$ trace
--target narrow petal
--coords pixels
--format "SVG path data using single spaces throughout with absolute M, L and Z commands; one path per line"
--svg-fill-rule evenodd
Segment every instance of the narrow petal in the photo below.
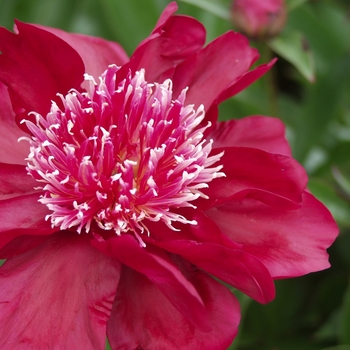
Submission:
M 223 171 L 226 177 L 216 179 L 210 183 L 209 188 L 202 191 L 209 196 L 211 200 L 215 199 L 219 200 L 226 200 L 233 197 L 237 198 L 241 198 L 246 196 L 260 200 L 271 205 L 280 206 L 287 208 L 296 208 L 300 205 L 301 199 L 301 195 L 306 186 L 307 180 L 307 174 L 300 164 L 292 158 L 278 154 L 273 154 L 257 149 L 242 147 L 230 147 L 214 150 L 217 152 L 225 151 L 220 161 L 223 165 Z
M 242 76 L 251 66 L 259 56 L 257 50 L 250 47 L 247 38 L 240 34 L 231 31 L 226 33 L 215 40 L 196 54 L 191 56 L 185 61 L 177 66 L 175 71 L 173 80 L 174 84 L 174 95 L 177 96 L 184 88 L 189 87 L 186 99 L 187 103 L 197 106 L 203 104 L 207 111 L 217 97 L 236 81 L 238 77 Z
M 11 102 L 8 93 L 7 87 L 0 82 L 0 122 L 1 126 L 0 131 L 0 162 L 3 162 L 15 164 L 25 164 L 25 159 L 28 155 L 29 151 L 28 143 L 22 142 L 18 142 L 18 138 L 24 135 L 23 131 L 19 128 L 15 122 L 15 115 L 12 109 Z
M 122 270 L 121 278 L 107 330 L 108 338 L 113 349 L 150 349 L 165 350 L 188 349 L 200 349 L 223 350 L 228 348 L 235 336 L 240 318 L 239 305 L 232 293 L 225 287 L 205 274 L 186 265 L 186 276 L 196 289 L 204 302 L 212 328 L 212 332 L 203 332 L 188 321 L 167 299 L 161 292 L 158 287 L 143 275 L 128 268 Z M 188 307 L 184 304 L 183 308 Z
M 183 313 L 187 320 L 201 329 L 206 331 L 210 330 L 210 326 L 208 322 L 206 312 L 201 298 L 196 290 L 193 286 L 182 274 L 175 264 L 169 259 L 165 253 L 158 249 L 156 250 L 149 247 L 143 249 L 132 236 L 126 235 L 122 236 L 99 242 L 93 240 L 92 244 L 103 252 L 118 259 L 122 263 L 143 274 L 158 287 L 161 291 L 179 312 Z
M 217 122 L 208 137 L 209 138 L 214 140 L 214 147 L 218 148 L 225 147 L 248 147 L 260 149 L 266 152 L 291 156 L 291 149 L 285 137 L 285 127 L 282 121 L 276 118 L 261 116 L 251 116 L 242 119 L 223 122 Z
M 63 40 L 76 50 L 81 57 L 84 63 L 86 72 L 94 77 L 97 82 L 99 77 L 106 70 L 109 65 L 114 64 L 120 66 L 128 62 L 129 58 L 123 48 L 117 43 L 100 38 L 81 34 L 69 33 L 59 29 L 36 25 L 38 27 L 50 32 Z
M 49 239 L 43 244 L 32 250 L 15 258 L 7 260 L 0 270 L 0 348 L 5 350 L 16 349 L 33 349 L 37 350 L 52 349 L 89 349 L 93 350 L 105 348 L 106 324 L 109 317 L 118 283 L 120 266 L 116 261 L 102 254 L 90 246 L 88 238 L 70 233 L 64 233 L 60 232 Z
M 83 80 L 84 68 L 84 64 L 77 52 L 64 41 L 52 34 L 33 25 L 27 24 L 18 21 L 16 22 L 18 34 L 14 34 L 4 28 L 0 28 L 0 50 L 2 54 L 0 56 L 0 79 L 4 84 L 8 86 L 14 111 L 18 117 L 17 122 L 20 122 L 23 118 L 27 118 L 27 113 L 34 111 L 43 115 L 46 115 L 50 109 L 52 99 L 60 103 L 57 93 L 65 94 L 72 88 L 79 88 Z
M 266 205 L 262 203 L 248 198 L 241 201 L 230 201 L 211 209 L 207 213 L 217 224 L 223 233 L 236 242 L 242 244 L 244 250 L 257 257 L 268 269 L 273 278 L 293 277 L 324 269 L 329 267 L 328 256 L 326 250 L 334 240 L 338 233 L 338 229 L 329 211 L 309 193 L 305 192 L 303 196 L 302 208 L 294 210 L 284 210 Z

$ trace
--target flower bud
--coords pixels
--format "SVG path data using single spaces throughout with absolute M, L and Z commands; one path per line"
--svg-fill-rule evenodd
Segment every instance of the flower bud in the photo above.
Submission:
M 236 26 L 237 30 L 248 36 L 249 38 L 257 40 L 266 40 L 279 34 L 284 27 L 287 17 L 287 13 L 284 0 L 235 0 L 233 3 L 231 13 L 233 24 Z

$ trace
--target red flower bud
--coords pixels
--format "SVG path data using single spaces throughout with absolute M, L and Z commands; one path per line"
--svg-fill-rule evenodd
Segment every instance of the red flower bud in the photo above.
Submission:
M 280 33 L 284 26 L 286 21 L 287 15 L 286 6 L 285 8 L 284 0 L 235 0 L 231 9 L 232 20 L 237 29 L 252 39 L 264 40 L 275 36 Z

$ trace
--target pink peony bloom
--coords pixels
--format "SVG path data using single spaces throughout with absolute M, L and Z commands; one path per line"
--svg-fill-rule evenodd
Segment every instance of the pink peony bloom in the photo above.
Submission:
M 237 29 L 249 37 L 255 39 L 267 39 L 278 35 L 282 30 L 284 28 L 287 17 L 287 13 L 284 0 L 234 0 L 233 3 L 231 13 L 233 22 Z
M 241 34 L 228 32 L 204 47 L 205 30 L 199 22 L 187 16 L 172 16 L 178 7 L 172 2 L 164 11 L 151 35 L 140 44 L 129 60 L 120 45 L 100 39 L 18 22 L 15 34 L 0 28 L 0 116 L 1 120 L 0 139 L 0 258 L 7 260 L 0 269 L 0 349 L 104 349 L 106 334 L 113 349 L 226 349 L 235 337 L 240 318 L 239 305 L 234 295 L 220 280 L 238 289 L 263 304 L 275 298 L 274 279 L 298 276 L 329 267 L 326 250 L 337 236 L 337 228 L 328 210 L 306 190 L 307 174 L 293 158 L 280 120 L 256 115 L 237 121 L 217 122 L 218 104 L 248 86 L 268 70 L 273 62 L 248 71 L 259 55 Z

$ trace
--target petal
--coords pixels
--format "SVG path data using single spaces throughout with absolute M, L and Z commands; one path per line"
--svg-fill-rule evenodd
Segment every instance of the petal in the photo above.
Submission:
M 111 317 L 108 323 L 108 338 L 113 349 L 151 349 L 164 350 L 187 349 L 203 349 L 220 350 L 227 349 L 236 335 L 240 318 L 239 305 L 232 293 L 224 286 L 198 270 L 186 266 L 187 271 L 186 275 L 190 282 L 194 285 L 204 302 L 212 328 L 212 332 L 204 332 L 187 321 L 183 316 L 167 299 L 154 284 L 149 281 L 145 276 L 128 268 L 122 270 L 121 278 L 113 308 Z
M 90 349 L 105 349 L 106 328 L 119 278 L 120 266 L 116 261 L 102 254 L 90 246 L 88 238 L 70 233 L 64 233 L 60 232 L 35 249 L 7 261 L 0 269 L 0 345 L 1 349 Z
M 106 241 L 93 241 L 92 244 L 106 254 L 114 257 L 124 264 L 145 275 L 149 280 L 155 284 L 174 306 L 178 311 L 183 312 L 188 321 L 203 330 L 210 331 L 210 326 L 207 319 L 203 302 L 192 284 L 183 276 L 178 268 L 171 261 L 164 252 L 158 249 L 153 251 L 149 246 L 147 249 L 141 247 L 133 237 L 129 235 L 121 235 L 123 236 L 113 238 Z
M 24 142 L 18 142 L 19 137 L 23 136 L 23 131 L 19 128 L 15 122 L 15 115 L 13 111 L 7 88 L 5 85 L 0 82 L 0 152 L 0 162 L 3 162 L 15 164 L 25 164 L 25 159 L 29 153 L 29 145 Z
M 35 25 L 38 27 L 52 33 L 63 40 L 76 50 L 81 57 L 84 63 L 86 72 L 94 77 L 97 82 L 102 73 L 106 70 L 109 65 L 114 64 L 120 66 L 128 62 L 129 58 L 123 48 L 117 43 L 99 38 L 80 34 L 68 33 L 62 30 L 54 28 Z
M 8 243 L 4 247 L 0 248 L 0 259 L 8 259 L 24 253 L 36 247 L 45 241 L 51 236 L 43 235 L 22 235 L 13 239 Z
M 33 188 L 38 185 L 38 182 L 31 177 L 27 173 L 26 167 L 24 165 L 10 164 L 0 163 L 0 200 L 2 200 L 26 194 L 39 193 Z
M 130 59 L 130 62 L 123 67 L 117 74 L 122 77 L 128 74 L 131 69 L 132 73 L 143 68 L 145 69 L 145 76 L 148 81 L 154 81 L 163 82 L 165 78 L 171 77 L 170 73 L 176 65 L 201 48 L 205 42 L 205 29 L 203 25 L 192 17 L 182 16 L 173 16 L 169 17 L 175 8 L 173 2 L 164 11 L 156 27 L 150 37 L 146 38 L 136 49 Z
M 158 20 L 152 32 L 152 34 L 155 33 L 161 33 L 162 29 L 171 16 L 172 15 L 178 10 L 178 7 L 176 1 L 169 3 L 163 11 Z
M 70 89 L 74 88 L 78 89 L 83 80 L 84 69 L 84 65 L 78 53 L 65 42 L 54 35 L 33 25 L 27 24 L 20 22 L 16 22 L 18 34 L 14 34 L 4 28 L 0 28 L 0 50 L 2 53 L 0 56 L 0 80 L 8 87 L 14 111 L 16 113 L 18 122 L 27 117 L 27 113 L 34 111 L 46 116 L 50 108 L 52 99 L 60 103 L 57 93 L 66 94 Z
M 276 118 L 261 116 L 251 116 L 242 119 L 223 122 L 217 122 L 211 131 L 209 138 L 214 140 L 214 147 L 218 148 L 223 147 L 247 147 L 256 148 L 267 152 L 291 156 L 291 149 L 285 137 L 285 127 L 282 121 Z
M 198 107 L 202 103 L 207 111 L 216 98 L 249 69 L 258 57 L 258 51 L 250 47 L 247 38 L 240 34 L 230 31 L 216 39 L 203 49 L 196 54 L 191 56 L 181 64 L 177 66 L 173 76 L 174 88 L 174 95 L 177 96 L 184 88 L 189 87 L 186 99 L 186 103 L 193 104 Z
M 252 298 L 261 303 L 267 303 L 273 300 L 275 296 L 275 290 L 273 281 L 269 272 L 265 266 L 254 256 L 241 250 L 233 250 L 216 244 L 208 243 L 201 243 L 194 241 L 183 240 L 160 242 L 154 243 L 166 250 L 179 255 L 194 264 L 199 268 L 204 270 L 208 273 L 238 289 Z
M 223 233 L 236 242 L 242 244 L 245 251 L 257 257 L 268 269 L 274 278 L 293 277 L 324 269 L 329 267 L 328 256 L 326 250 L 334 240 L 338 233 L 337 227 L 329 211 L 309 193 L 305 192 L 303 196 L 302 208 L 294 210 L 286 210 L 268 206 L 260 202 L 250 199 L 245 199 L 241 201 L 230 201 L 211 209 L 207 213 L 217 224 Z
M 18 236 L 29 234 L 38 235 L 46 235 L 57 231 L 57 228 L 52 228 L 49 222 L 44 219 L 50 212 L 46 206 L 38 202 L 39 196 L 38 192 L 33 194 L 24 195 L 0 201 L 0 248 L 1 248 L 13 239 Z
M 259 66 L 253 70 L 245 73 L 241 76 L 222 92 L 218 97 L 216 101 L 216 105 L 227 99 L 237 94 L 246 88 L 257 80 L 262 76 L 268 71 L 269 71 L 276 61 L 278 59 L 272 59 L 268 64 L 264 64 Z
M 307 180 L 307 175 L 303 167 L 292 158 L 277 154 L 273 154 L 257 149 L 242 147 L 229 147 L 215 150 L 216 152 L 225 151 L 224 155 L 220 158 L 220 163 L 224 165 L 222 170 L 227 177 L 218 178 L 211 182 L 208 189 L 202 190 L 210 199 L 225 200 L 235 197 L 236 198 L 249 197 L 257 199 L 271 205 L 280 206 L 287 208 L 296 208 L 300 205 L 301 195 L 306 186 Z

